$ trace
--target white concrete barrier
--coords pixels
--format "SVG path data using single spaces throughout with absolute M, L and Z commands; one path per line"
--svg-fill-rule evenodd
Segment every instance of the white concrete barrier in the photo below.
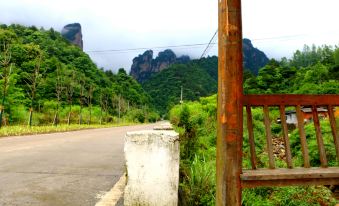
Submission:
M 143 205 L 152 206 L 177 206 L 178 202 L 179 167 L 179 134 L 173 131 L 153 130 L 147 131 L 130 132 L 126 134 L 125 141 L 125 145 L 124 149 L 125 153 L 127 172 L 127 184 L 125 188 L 124 199 L 124 205 L 127 206 Z
M 166 123 L 156 126 L 153 127 L 154 130 L 173 130 L 173 128 L 171 124 L 169 123 Z

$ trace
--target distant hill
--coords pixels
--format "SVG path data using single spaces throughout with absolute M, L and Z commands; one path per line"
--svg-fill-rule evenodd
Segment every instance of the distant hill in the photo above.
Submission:
M 142 84 L 145 91 L 152 97 L 153 105 L 164 115 L 169 109 L 180 101 L 181 89 L 181 85 L 183 88 L 183 101 L 196 100 L 203 96 L 208 96 L 217 92 L 217 66 L 218 64 L 217 57 L 214 56 L 191 61 L 185 64 L 172 64 L 166 69 L 152 76 Z
M 133 59 L 133 63 L 131 67 L 131 71 L 130 74 L 139 82 L 143 82 L 149 79 L 152 75 L 161 71 L 168 68 L 171 65 L 177 63 L 186 63 L 190 61 L 190 57 L 186 56 L 177 57 L 175 53 L 172 50 L 168 49 L 161 52 L 160 51 L 158 55 L 154 60 L 153 57 L 153 52 L 152 50 L 148 50 L 143 53 L 143 54 L 138 56 Z
M 198 60 L 190 60 L 190 56 L 185 56 L 177 57 L 173 51 L 168 49 L 160 53 L 154 60 L 152 50 L 148 50 L 139 56 L 134 58 L 130 73 L 138 82 L 144 82 L 148 80 L 152 76 L 157 73 L 161 72 L 162 70 L 167 69 L 170 65 L 174 64 L 183 63 L 190 63 Z M 257 75 L 260 68 L 261 68 L 267 64 L 269 60 L 265 54 L 265 53 L 254 47 L 249 39 L 243 39 L 243 60 L 244 68 L 250 70 L 253 74 Z M 214 70 L 218 68 L 215 67 L 209 69 Z
M 250 40 L 245 38 L 244 40 L 243 38 L 243 62 L 244 68 L 250 70 L 253 74 L 257 75 L 260 68 L 264 67 L 269 61 L 269 60 L 265 53 L 261 51 L 253 46 Z

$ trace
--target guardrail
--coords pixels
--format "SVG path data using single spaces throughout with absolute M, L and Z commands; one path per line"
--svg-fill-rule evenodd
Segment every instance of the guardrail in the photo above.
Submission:
M 328 114 L 328 118 L 331 126 L 337 158 L 339 163 L 339 139 L 334 112 L 334 106 L 339 106 L 339 95 L 243 95 L 243 104 L 246 108 L 247 116 L 247 126 L 249 138 L 250 152 L 250 160 L 252 169 L 242 171 L 241 176 L 242 187 L 270 186 L 297 185 L 313 185 L 318 184 L 322 185 L 339 184 L 339 167 L 328 167 L 328 163 L 319 120 L 318 107 L 326 107 Z M 264 168 L 258 169 L 256 164 L 255 139 L 253 131 L 252 115 L 251 110 L 252 107 L 263 107 L 264 121 L 266 134 L 267 150 L 269 162 L 268 161 L 269 168 Z M 286 158 L 287 168 L 276 168 L 274 157 L 269 115 L 269 107 L 279 107 L 281 124 L 283 133 Z M 294 106 L 296 109 L 297 122 L 304 163 L 302 168 L 295 168 L 293 165 L 285 113 L 286 106 Z M 310 107 L 312 111 L 314 125 L 321 166 L 311 168 L 308 148 L 304 126 L 304 120 L 301 109 L 302 106 Z

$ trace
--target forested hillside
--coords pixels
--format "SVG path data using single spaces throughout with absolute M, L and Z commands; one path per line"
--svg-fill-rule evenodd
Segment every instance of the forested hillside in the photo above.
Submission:
M 153 76 L 148 80 L 143 83 L 143 87 L 149 94 L 152 97 L 153 103 L 158 110 L 163 114 L 167 113 L 171 107 L 180 102 L 181 94 L 181 86 L 183 90 L 183 97 L 184 101 L 192 100 L 196 100 L 203 96 L 208 96 L 217 92 L 217 57 L 209 57 L 198 60 L 191 61 L 190 63 L 184 64 L 173 64 L 168 68 Z
M 143 83 L 148 80 L 153 76 L 162 71 L 168 69 L 171 65 L 176 64 L 185 64 L 199 61 L 201 59 L 191 60 L 189 56 L 185 55 L 178 57 L 176 55 L 171 49 L 167 49 L 159 53 L 157 57 L 153 58 L 153 50 L 148 50 L 133 59 L 133 64 L 132 64 L 130 73 L 138 82 Z M 251 71 L 252 73 L 257 74 L 259 69 L 267 64 L 269 60 L 264 52 L 261 51 L 253 46 L 251 40 L 244 38 L 242 44 L 243 42 L 243 65 L 245 69 Z M 217 66 L 208 69 L 216 71 L 217 72 Z
M 280 61 L 272 60 L 264 67 L 260 69 L 258 75 L 256 76 L 246 73 L 244 84 L 244 92 L 251 94 L 289 93 L 302 94 L 339 94 L 339 50 L 337 47 L 325 46 L 318 47 L 314 46 L 311 47 L 305 46 L 302 51 L 296 51 L 290 60 L 284 58 Z
M 1 110 L 3 124 L 24 124 L 28 122 L 36 125 L 62 122 L 67 123 L 89 123 L 94 122 L 99 123 L 116 121 L 120 117 L 124 116 L 134 120 L 134 116 L 141 116 L 150 111 L 150 99 L 139 84 L 121 68 L 117 74 L 99 69 L 81 49 L 71 44 L 62 37 L 59 32 L 52 30 L 38 29 L 34 26 L 28 27 L 17 25 L 0 25 L 0 68 L 1 72 L 0 81 Z
M 246 69 L 244 71 L 244 93 L 256 94 L 263 93 L 268 94 L 272 93 L 325 94 L 330 94 L 339 93 L 339 49 L 329 46 L 313 47 L 305 46 L 302 51 L 296 51 L 291 59 L 284 58 L 280 61 L 272 60 L 265 66 L 260 69 L 257 75 Z M 218 58 L 214 56 L 205 58 L 194 60 L 186 64 L 173 64 L 167 69 L 162 71 L 143 83 L 143 87 L 151 96 L 158 110 L 162 113 L 166 113 L 170 107 L 180 102 L 180 90 L 183 85 L 183 101 L 189 101 L 196 100 L 200 97 L 208 96 L 217 92 L 218 64 Z

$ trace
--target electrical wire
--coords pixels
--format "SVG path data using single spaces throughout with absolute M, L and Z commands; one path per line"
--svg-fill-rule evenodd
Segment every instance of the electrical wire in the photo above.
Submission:
M 217 29 L 212 37 L 209 42 L 207 46 L 203 52 L 200 58 L 203 58 L 206 53 L 207 55 L 207 52 L 209 49 L 212 43 L 212 40 L 213 42 L 218 32 L 218 29 Z
M 217 30 L 212 37 L 208 43 L 183 44 L 177 45 L 160 46 L 150 47 L 129 48 L 125 49 L 117 49 L 95 50 L 87 50 L 83 51 L 90 54 L 95 54 L 99 55 L 107 53 L 115 53 L 113 54 L 126 53 L 140 51 L 146 50 L 161 51 L 161 49 L 175 48 L 176 49 L 200 49 L 200 47 L 205 46 L 207 46 L 206 47 L 201 56 L 201 58 L 205 56 L 213 47 L 213 46 L 217 44 L 217 40 L 216 35 L 217 37 L 218 30 Z M 302 38 L 309 35 L 305 34 L 297 34 L 299 35 L 281 36 L 272 37 L 258 38 L 254 38 L 250 40 L 253 42 L 269 41 L 276 40 L 283 41 Z
M 165 46 L 149 47 L 134 48 L 122 49 L 116 49 L 98 50 L 90 50 L 84 52 L 93 53 L 97 53 L 114 52 L 136 51 L 141 50 L 157 49 L 172 48 L 190 47 L 199 46 L 204 46 L 209 44 L 207 43 L 198 43 L 194 44 L 190 44 L 174 45 Z

